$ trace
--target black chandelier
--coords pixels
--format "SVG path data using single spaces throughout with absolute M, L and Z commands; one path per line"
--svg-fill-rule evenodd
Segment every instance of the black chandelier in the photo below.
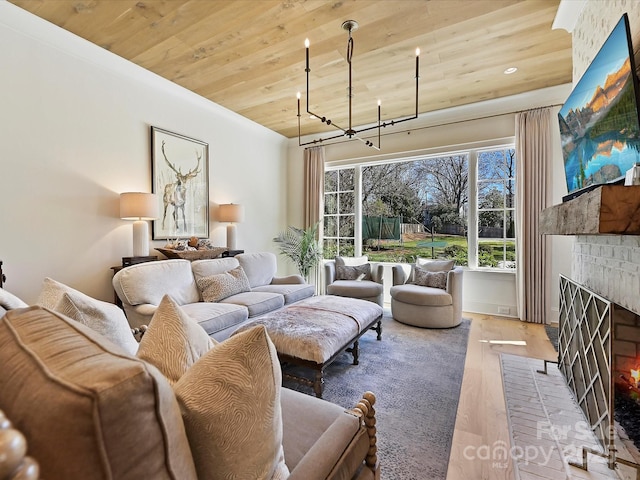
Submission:
M 351 139 L 359 140 L 369 147 L 380 150 L 381 127 L 382 128 L 418 118 L 418 95 L 419 73 L 419 61 L 420 49 L 416 48 L 415 77 L 415 113 L 410 117 L 381 122 L 381 101 L 378 99 L 377 108 L 378 117 L 376 125 L 354 129 L 352 123 L 352 100 L 353 96 L 352 83 L 352 60 L 354 43 L 352 36 L 352 32 L 358 28 L 358 23 L 354 20 L 348 20 L 342 23 L 342 28 L 347 31 L 349 36 L 347 44 L 346 58 L 348 65 L 348 127 L 343 127 L 337 124 L 325 116 L 310 111 L 309 106 L 309 75 L 310 71 L 309 62 L 309 39 L 305 39 L 306 59 L 305 71 L 306 73 L 306 111 L 311 117 L 319 120 L 327 125 L 331 125 L 341 131 L 339 134 L 323 138 L 319 138 L 305 143 L 301 142 L 301 120 L 300 105 L 301 93 L 297 92 L 298 122 L 298 130 L 299 146 L 318 144 L 335 139 L 347 137 Z M 378 141 L 376 146 L 372 141 L 361 138 L 360 134 L 377 128 Z

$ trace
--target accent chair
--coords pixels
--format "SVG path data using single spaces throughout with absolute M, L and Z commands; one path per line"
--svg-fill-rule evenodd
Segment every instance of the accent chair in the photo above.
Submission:
M 390 290 L 391 298 L 391 309 L 393 318 L 401 323 L 426 328 L 447 328 L 454 327 L 460 324 L 462 319 L 462 294 L 463 268 L 454 266 L 454 261 L 430 261 L 423 259 L 418 259 L 416 264 L 398 264 L 393 267 L 393 285 Z
M 330 295 L 360 299 L 373 302 L 383 307 L 383 269 L 381 264 L 368 262 L 368 256 L 361 256 L 359 257 L 337 257 L 333 260 L 325 263 L 325 292 Z

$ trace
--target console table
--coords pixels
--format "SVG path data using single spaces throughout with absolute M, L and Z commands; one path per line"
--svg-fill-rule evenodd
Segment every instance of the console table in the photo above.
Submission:
M 235 257 L 236 255 L 244 253 L 244 250 L 227 250 L 221 254 L 221 257 Z

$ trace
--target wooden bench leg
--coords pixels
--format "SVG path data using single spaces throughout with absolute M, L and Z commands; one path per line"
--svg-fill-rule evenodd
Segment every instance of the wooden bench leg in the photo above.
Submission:
M 377 340 L 380 341 L 381 341 L 382 337 L 382 319 L 378 320 L 374 327 L 373 325 L 371 328 L 377 332 Z
M 351 348 L 347 348 L 346 351 L 352 354 L 353 358 L 353 365 L 359 365 L 359 342 L 360 341 L 356 340 Z
M 316 371 L 314 384 L 313 385 L 314 391 L 317 398 L 322 398 L 324 382 L 323 373 L 323 369 L 321 369 Z

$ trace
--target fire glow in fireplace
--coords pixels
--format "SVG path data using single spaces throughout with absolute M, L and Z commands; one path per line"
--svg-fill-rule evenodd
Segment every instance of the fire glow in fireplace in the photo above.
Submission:
M 637 454 L 640 442 L 640 316 L 614 304 L 562 275 L 560 281 L 560 314 L 558 344 L 558 365 L 602 448 L 602 453 L 584 447 L 582 464 L 575 465 L 587 470 L 587 453 L 607 457 L 609 468 L 614 469 L 617 462 L 637 469 L 640 476 Z M 630 451 L 630 458 L 623 458 L 620 454 L 620 443 L 627 438 L 625 452 Z
M 617 313 L 613 323 L 615 332 L 613 339 L 614 371 L 614 419 L 633 443 L 636 448 L 640 450 L 640 324 L 638 324 L 639 316 L 625 310 L 624 317 L 621 322 L 619 318 L 621 312 Z M 629 352 L 628 356 L 622 353 Z

